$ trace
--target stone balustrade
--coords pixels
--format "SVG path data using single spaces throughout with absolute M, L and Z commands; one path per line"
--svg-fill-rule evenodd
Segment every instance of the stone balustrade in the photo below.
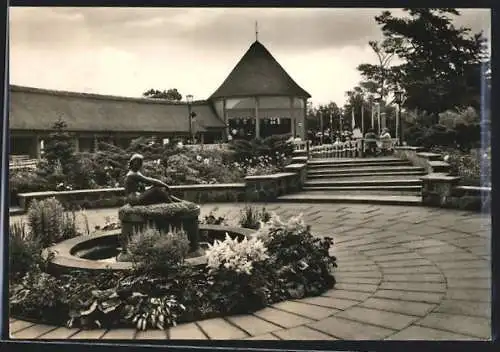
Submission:
M 424 148 L 420 147 L 404 146 L 399 146 L 394 148 L 396 157 L 410 161 L 413 165 L 421 167 L 425 169 L 429 174 L 434 173 L 448 173 L 450 169 L 450 165 L 447 163 L 441 160 L 441 156 L 440 154 L 424 152 Z

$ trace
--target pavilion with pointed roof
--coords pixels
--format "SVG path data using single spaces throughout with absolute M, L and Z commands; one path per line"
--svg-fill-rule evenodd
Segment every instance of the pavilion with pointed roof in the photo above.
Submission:
M 283 134 L 288 133 L 304 138 L 305 134 L 305 120 L 307 100 L 311 95 L 297 84 L 266 48 L 257 39 L 250 47 L 218 89 L 208 98 L 213 104 L 217 113 L 225 123 L 227 127 L 226 133 L 238 138 L 261 138 L 276 134 Z
M 80 151 L 96 151 L 100 140 L 125 147 L 134 139 L 141 136 L 147 136 L 161 138 L 188 138 L 191 133 L 189 119 L 189 108 L 187 102 L 172 102 L 155 99 L 121 97 L 73 92 L 67 92 L 11 85 L 9 95 L 10 155 L 28 155 L 33 158 L 40 158 L 45 139 L 52 131 L 52 126 L 60 117 L 66 122 L 68 131 L 74 135 L 76 149 Z M 251 46 L 217 90 L 206 100 L 194 102 L 191 107 L 196 113 L 195 127 L 197 139 L 202 142 L 209 143 L 228 141 L 229 137 L 242 139 L 263 138 L 278 134 L 291 134 L 297 137 L 305 138 L 305 121 L 307 100 L 311 96 L 294 81 L 266 48 L 257 39 Z

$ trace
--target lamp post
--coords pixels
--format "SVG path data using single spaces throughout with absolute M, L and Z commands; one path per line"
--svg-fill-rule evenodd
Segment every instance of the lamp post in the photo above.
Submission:
M 403 125 L 401 115 L 401 108 L 402 98 L 403 92 L 400 90 L 398 90 L 394 92 L 394 96 L 395 96 L 394 100 L 397 104 L 398 107 L 397 112 L 396 125 L 397 123 L 397 132 L 396 132 L 399 137 L 399 145 L 402 146 L 403 144 Z
M 187 95 L 186 98 L 188 108 L 188 112 L 189 130 L 189 140 L 191 144 L 193 142 L 192 127 L 192 120 L 193 116 L 192 109 L 193 95 Z
M 329 115 L 330 119 L 330 143 L 333 143 L 334 139 L 334 135 L 333 122 L 333 113 L 334 112 L 330 111 L 330 117 Z
M 377 98 L 373 101 L 375 101 L 376 112 L 377 118 L 377 123 L 378 133 L 380 136 L 381 130 L 381 104 L 382 98 Z
M 324 123 L 324 108 L 322 108 L 319 110 L 320 126 L 320 145 L 323 145 Z

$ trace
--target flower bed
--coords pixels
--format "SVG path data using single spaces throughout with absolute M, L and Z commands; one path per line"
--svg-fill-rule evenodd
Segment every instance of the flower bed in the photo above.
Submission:
M 469 152 L 465 152 L 455 149 L 434 149 L 435 152 L 443 153 L 445 161 L 450 164 L 450 173 L 451 175 L 460 177 L 460 185 L 469 186 L 482 186 L 491 187 L 491 148 L 487 150 L 476 149 Z
M 127 149 L 101 143 L 100 151 L 96 153 L 75 153 L 67 162 L 72 164 L 63 168 L 57 161 L 54 166 L 45 160 L 40 162 L 35 170 L 12 170 L 9 176 L 10 205 L 19 205 L 17 195 L 23 193 L 46 191 L 69 191 L 74 190 L 115 188 L 120 186 L 127 171 L 128 158 L 137 151 L 145 155 L 144 174 L 160 179 L 170 185 L 198 185 L 243 183 L 246 175 L 262 175 L 281 172 L 289 161 L 293 150 L 292 144 L 288 142 L 282 137 L 275 137 L 267 141 L 249 143 L 260 147 L 243 148 L 236 141 L 233 150 L 217 149 L 195 149 L 175 144 L 164 145 L 156 141 L 141 139 L 135 142 Z M 120 205 L 120 198 L 112 201 L 98 201 L 97 208 L 102 203 Z M 239 196 L 227 195 L 220 195 L 233 200 Z
M 318 238 L 313 236 L 310 229 L 299 216 L 283 222 L 279 217 L 247 208 L 239 222 L 258 229 L 248 239 L 240 240 L 229 237 L 222 241 L 215 241 L 206 252 L 208 264 L 197 266 L 186 265 L 178 261 L 167 266 L 165 262 L 178 257 L 161 255 L 161 250 L 150 241 L 137 248 L 154 246 L 155 258 L 148 258 L 148 268 L 155 267 L 154 259 L 162 267 L 169 267 L 171 270 L 159 271 L 144 270 L 145 266 L 135 265 L 132 270 L 121 272 L 108 272 L 92 275 L 77 272 L 57 277 L 45 273 L 39 258 L 34 258 L 26 274 L 20 279 L 12 279 L 10 287 L 10 313 L 19 318 L 43 323 L 85 328 L 108 328 L 134 326 L 139 329 L 157 328 L 162 329 L 180 322 L 186 322 L 239 313 L 249 313 L 279 301 L 319 295 L 334 286 L 335 280 L 331 271 L 336 265 L 336 258 L 328 253 L 334 241 L 330 238 Z M 209 214 L 204 222 L 224 222 L 224 218 Z M 167 246 L 171 241 L 164 241 L 162 246 Z

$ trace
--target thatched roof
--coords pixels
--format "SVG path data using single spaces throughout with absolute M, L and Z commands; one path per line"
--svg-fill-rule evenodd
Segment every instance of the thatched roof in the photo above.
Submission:
M 230 97 L 255 96 L 291 96 L 303 98 L 310 98 L 310 94 L 303 89 L 294 81 L 266 48 L 260 42 L 255 41 L 251 46 L 219 88 L 212 94 L 211 99 Z
M 81 93 L 67 92 L 17 86 L 11 85 L 10 90 L 10 107 L 9 122 L 11 130 L 36 130 L 43 131 L 50 130 L 55 121 L 61 118 L 67 123 L 69 131 L 114 132 L 164 132 L 168 133 L 189 131 L 188 112 L 186 103 L 173 103 L 154 99 L 138 98 L 130 98 Z M 216 115 L 210 103 L 203 101 L 193 102 L 193 111 L 197 114 L 194 125 L 196 131 L 202 131 L 208 128 L 221 128 L 225 125 Z

